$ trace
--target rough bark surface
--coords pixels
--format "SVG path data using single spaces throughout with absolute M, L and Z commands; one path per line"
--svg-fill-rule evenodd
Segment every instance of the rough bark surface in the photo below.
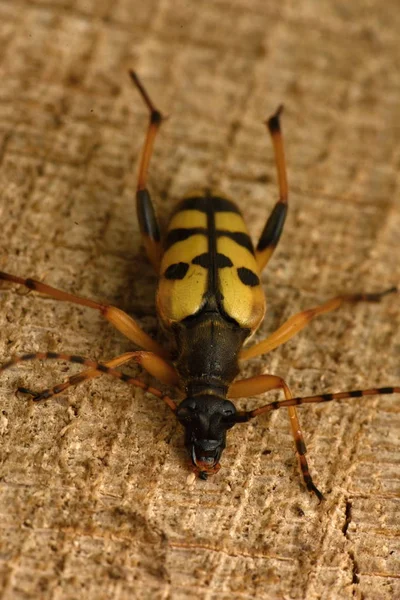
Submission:
M 294 313 L 343 292 L 381 290 L 399 283 L 400 49 L 400 14 L 396 0 L 383 2 L 226 0 L 191 2 L 180 0 L 0 0 L 0 121 L 1 239 L 0 269 L 40 279 L 59 288 L 113 303 L 136 316 L 147 331 L 155 333 L 154 278 L 142 252 L 134 208 L 135 178 L 148 114 L 126 76 L 128 67 L 136 67 L 161 110 L 171 115 L 158 140 L 151 167 L 150 186 L 162 218 L 184 191 L 207 184 L 217 186 L 238 202 L 256 239 L 277 196 L 273 152 L 262 121 L 283 101 L 291 207 L 281 244 L 263 278 L 270 311 L 256 339 L 261 339 Z M 14 393 L 19 384 L 41 390 L 77 371 L 75 365 L 26 363 L 0 378 L 0 586 L 2 599 L 167 599 L 347 599 L 386 600 L 400 597 L 399 514 L 399 396 L 367 398 L 303 408 L 301 414 L 312 472 L 328 501 L 322 505 L 307 494 L 300 478 L 285 410 L 232 430 L 220 473 L 206 482 L 187 483 L 189 473 L 180 425 L 157 399 L 103 376 L 53 400 L 35 405 Z M 283 347 L 243 368 L 249 376 L 263 369 L 285 377 L 296 395 L 399 383 L 399 296 L 390 296 L 379 304 L 344 308 L 317 321 Z M 58 302 L 8 284 L 0 284 L 0 357 L 40 350 L 64 351 L 105 360 L 133 347 L 94 311 Z M 248 408 L 266 400 L 252 398 L 237 404 Z

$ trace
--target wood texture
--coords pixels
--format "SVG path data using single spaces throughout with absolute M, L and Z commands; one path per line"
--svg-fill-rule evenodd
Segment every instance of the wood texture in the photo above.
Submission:
M 150 185 L 162 218 L 184 191 L 207 184 L 217 186 L 239 203 L 256 238 L 278 194 L 271 144 L 262 121 L 283 101 L 291 207 L 283 238 L 263 280 L 270 308 L 258 340 L 290 315 L 342 292 L 381 290 L 400 283 L 399 239 L 400 93 L 400 15 L 396 1 L 382 2 L 225 0 L 190 2 L 179 0 L 0 0 L 0 93 L 1 269 L 25 276 L 33 276 L 65 290 L 108 301 L 135 315 L 150 334 L 155 331 L 153 276 L 141 249 L 134 207 L 135 178 L 147 115 L 126 73 L 136 67 L 161 110 L 172 116 L 163 127 L 151 167 Z M 300 410 L 314 478 L 329 500 L 320 507 L 302 486 L 285 411 L 232 430 L 220 473 L 206 482 L 187 483 L 188 469 L 181 428 L 158 400 L 103 377 L 49 402 L 35 405 L 14 394 L 19 384 L 42 390 L 76 371 L 75 366 L 51 363 L 23 365 L 0 378 L 0 586 L 2 599 L 197 599 L 204 600 L 286 599 L 387 600 L 400 597 L 399 516 L 400 490 L 398 452 L 400 420 L 398 396 L 356 400 Z M 265 359 L 250 362 L 244 371 L 250 375 L 264 369 L 286 377 L 296 395 L 399 383 L 399 297 L 391 296 L 379 304 L 346 308 L 323 318 Z M 0 289 L 0 357 L 39 350 L 71 352 L 106 360 L 132 347 L 94 312 L 60 303 L 3 283 Z M 260 399 L 241 401 L 241 407 L 256 406 Z

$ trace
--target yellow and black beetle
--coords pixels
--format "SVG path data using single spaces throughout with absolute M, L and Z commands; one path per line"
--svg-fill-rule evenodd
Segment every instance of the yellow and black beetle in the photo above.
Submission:
M 400 387 L 386 387 L 294 398 L 285 381 L 279 376 L 264 374 L 247 379 L 235 380 L 239 372 L 239 361 L 267 353 L 287 341 L 317 316 L 336 309 L 345 302 L 378 301 L 396 288 L 379 293 L 343 295 L 293 316 L 266 339 L 247 348 L 242 347 L 258 328 L 264 317 L 266 300 L 260 282 L 260 274 L 272 255 L 282 232 L 288 206 L 288 190 L 280 120 L 281 106 L 267 122 L 274 146 L 279 186 L 279 199 L 267 221 L 255 250 L 240 211 L 232 201 L 207 189 L 189 196 L 179 203 L 173 212 L 165 235 L 161 236 L 154 208 L 146 185 L 148 169 L 155 137 L 164 117 L 154 106 L 135 72 L 130 72 L 131 77 L 150 111 L 150 119 L 139 172 L 137 191 L 137 215 L 146 252 L 159 277 L 156 304 L 161 325 L 174 344 L 174 352 L 169 352 L 146 334 L 130 316 L 116 308 L 58 290 L 40 282 L 1 272 L 0 279 L 15 282 L 54 298 L 97 309 L 119 330 L 143 350 L 126 353 L 103 364 L 76 356 L 50 352 L 29 354 L 14 358 L 2 367 L 1 372 L 20 361 L 36 359 L 61 359 L 88 366 L 88 370 L 71 377 L 63 383 L 37 393 L 24 388 L 18 390 L 31 394 L 36 401 L 61 393 L 71 386 L 104 372 L 143 389 L 164 400 L 185 429 L 185 441 L 195 472 L 203 479 L 220 469 L 219 461 L 226 444 L 226 431 L 235 425 L 276 409 L 287 406 L 301 469 L 307 488 L 321 500 L 323 496 L 313 483 L 305 457 L 306 449 L 296 411 L 297 405 L 379 394 L 400 393 Z M 131 360 L 135 361 L 162 383 L 178 389 L 185 397 L 179 404 L 157 389 L 118 371 L 116 367 Z M 275 389 L 283 389 L 285 400 L 273 402 L 251 411 L 238 411 L 231 400 L 236 398 L 257 395 Z

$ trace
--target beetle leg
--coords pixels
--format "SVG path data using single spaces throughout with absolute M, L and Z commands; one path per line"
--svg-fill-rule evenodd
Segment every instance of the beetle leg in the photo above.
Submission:
M 161 258 L 160 232 L 155 210 L 149 193 L 147 189 L 147 175 L 155 138 L 164 118 L 160 111 L 156 109 L 136 73 L 131 69 L 129 73 L 134 84 L 137 88 L 150 112 L 150 118 L 147 133 L 144 144 L 138 178 L 136 198 L 136 206 L 138 219 L 143 242 L 148 257 L 158 274 L 160 266 Z
M 281 377 L 268 374 L 262 374 L 253 377 L 235 381 L 229 388 L 227 396 L 231 399 L 235 399 L 239 398 L 259 395 L 268 391 L 283 388 L 284 381 Z
M 255 395 L 275 389 L 283 389 L 286 399 L 289 400 L 293 398 L 291 391 L 284 380 L 277 376 L 264 374 L 247 379 L 240 380 L 232 384 L 228 392 L 228 398 L 236 398 Z M 316 495 L 320 502 L 325 498 L 315 485 L 309 471 L 307 460 L 305 455 L 307 451 L 297 412 L 295 406 L 288 406 L 288 410 L 292 433 L 294 438 L 297 456 L 304 481 L 308 490 Z M 247 420 L 255 415 L 256 410 L 243 413 L 238 413 L 239 418 L 238 421 Z
M 315 485 L 309 471 L 308 463 L 305 455 L 307 450 L 297 412 L 296 407 L 292 406 L 293 407 L 288 407 L 288 411 L 292 433 L 295 443 L 296 451 L 302 475 L 307 488 L 311 492 L 315 494 L 320 502 L 325 499 L 323 495 Z M 293 397 L 290 390 L 286 384 L 284 390 L 286 399 L 289 399 Z
M 171 365 L 155 354 L 148 352 L 139 351 L 125 353 L 111 360 L 104 363 L 107 367 L 114 368 L 132 360 L 138 363 L 149 373 L 163 383 L 167 385 L 174 386 L 178 384 L 179 380 L 178 375 L 175 370 Z M 51 388 L 45 389 L 39 392 L 35 392 L 25 388 L 19 387 L 18 391 L 32 395 L 35 401 L 49 398 L 66 391 L 69 387 L 74 386 L 95 377 L 102 375 L 102 372 L 95 369 L 89 369 L 69 377 L 65 382 L 56 385 Z
M 168 352 L 140 328 L 136 321 L 123 311 L 113 306 L 99 303 L 95 301 L 62 291 L 41 282 L 31 279 L 24 279 L 17 276 L 0 271 L 0 280 L 5 280 L 14 282 L 23 285 L 29 289 L 34 290 L 47 295 L 58 300 L 65 301 L 92 308 L 97 310 L 122 333 L 129 339 L 139 346 L 164 358 L 168 358 Z
M 260 273 L 270 259 L 277 245 L 283 229 L 287 212 L 288 204 L 288 187 L 285 160 L 283 141 L 280 125 L 280 115 L 283 108 L 281 105 L 275 113 L 268 119 L 267 123 L 273 142 L 278 179 L 279 189 L 279 199 L 269 217 L 261 234 L 256 250 L 256 259 Z
M 240 353 L 239 360 L 245 360 L 267 353 L 288 341 L 297 333 L 303 329 L 313 318 L 336 309 L 345 303 L 354 303 L 362 301 L 373 302 L 379 302 L 383 296 L 397 291 L 397 288 L 393 287 L 380 293 L 343 295 L 334 298 L 321 305 L 301 312 L 291 317 L 279 328 L 266 339 L 248 348 L 243 349 Z
M 286 407 L 290 409 L 305 404 L 328 402 L 334 400 L 357 398 L 364 396 L 400 393 L 400 386 L 397 386 L 348 391 L 335 393 L 329 393 L 304 397 L 293 397 L 289 389 L 283 380 L 279 377 L 268 375 L 261 375 L 247 380 L 247 391 L 246 388 L 246 380 L 241 380 L 236 383 L 241 385 L 235 388 L 235 382 L 231 387 L 229 391 L 228 396 L 232 398 L 238 397 L 240 392 L 240 396 L 247 393 L 247 395 L 258 393 L 280 387 L 284 389 L 286 400 L 272 402 L 250 411 L 239 411 L 236 416 L 236 423 L 245 422 L 259 415 Z M 305 457 L 306 449 L 295 409 L 292 413 L 289 409 L 292 431 L 295 439 L 296 447 L 304 480 L 308 489 L 316 494 L 321 502 L 323 496 L 315 486 L 309 473 L 307 462 Z M 262 378 L 264 378 L 264 391 L 261 385 Z M 276 385 L 277 380 L 280 380 L 280 385 Z
M 18 356 L 13 358 L 7 363 L 0 367 L 0 374 L 4 371 L 12 367 L 17 363 L 38 359 L 43 360 L 49 359 L 62 360 L 83 365 L 88 367 L 93 370 L 106 374 L 119 379 L 135 387 L 138 387 L 147 392 L 163 400 L 174 413 L 177 407 L 175 401 L 168 396 L 164 394 L 160 390 L 149 385 L 140 380 L 123 373 L 102 363 L 79 356 L 71 355 L 60 353 L 47 352 L 45 353 L 34 353 Z M 32 400 L 40 399 L 34 396 Z M 29 392 L 28 390 L 23 390 Z

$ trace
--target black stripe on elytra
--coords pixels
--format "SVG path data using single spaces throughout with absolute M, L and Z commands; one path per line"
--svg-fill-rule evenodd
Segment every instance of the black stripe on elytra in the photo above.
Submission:
M 269 217 L 260 237 L 257 247 L 257 251 L 261 252 L 262 251 L 269 247 L 276 247 L 282 232 L 287 212 L 287 204 L 278 201 Z
M 234 232 L 226 230 L 217 230 L 217 237 L 226 237 L 232 240 L 239 245 L 245 248 L 254 255 L 254 250 L 252 242 L 250 237 L 247 233 L 243 232 Z
M 183 241 L 194 235 L 201 234 L 207 236 L 207 229 L 200 227 L 194 227 L 192 228 L 176 228 L 169 231 L 165 240 L 164 245 L 164 250 L 166 251 L 173 245 L 178 242 Z
M 254 287 L 260 284 L 260 282 L 259 278 L 254 272 L 249 269 L 245 267 L 239 267 L 237 270 L 238 275 L 240 279 L 243 284 L 250 287 Z
M 216 212 L 232 212 L 237 214 L 241 214 L 237 206 L 231 201 L 227 199 L 211 195 L 209 196 L 203 196 L 188 198 L 179 203 L 173 214 L 177 214 L 179 212 L 185 210 L 197 210 L 201 212 L 208 213 L 211 211 Z
M 138 220 L 141 233 L 148 236 L 153 240 L 158 242 L 160 239 L 160 233 L 156 216 L 150 196 L 146 188 L 138 191 L 136 195 L 137 203 L 136 202 Z
M 212 261 L 209 253 L 204 253 L 197 256 L 192 260 L 192 264 L 200 265 L 202 268 L 209 269 L 212 263 L 215 262 L 217 268 L 233 267 L 233 264 L 230 258 L 225 255 L 221 253 L 217 253 L 215 256 L 215 261 Z
M 164 277 L 169 280 L 182 280 L 186 275 L 189 268 L 189 264 L 184 262 L 181 262 L 172 264 L 168 267 L 164 273 Z

